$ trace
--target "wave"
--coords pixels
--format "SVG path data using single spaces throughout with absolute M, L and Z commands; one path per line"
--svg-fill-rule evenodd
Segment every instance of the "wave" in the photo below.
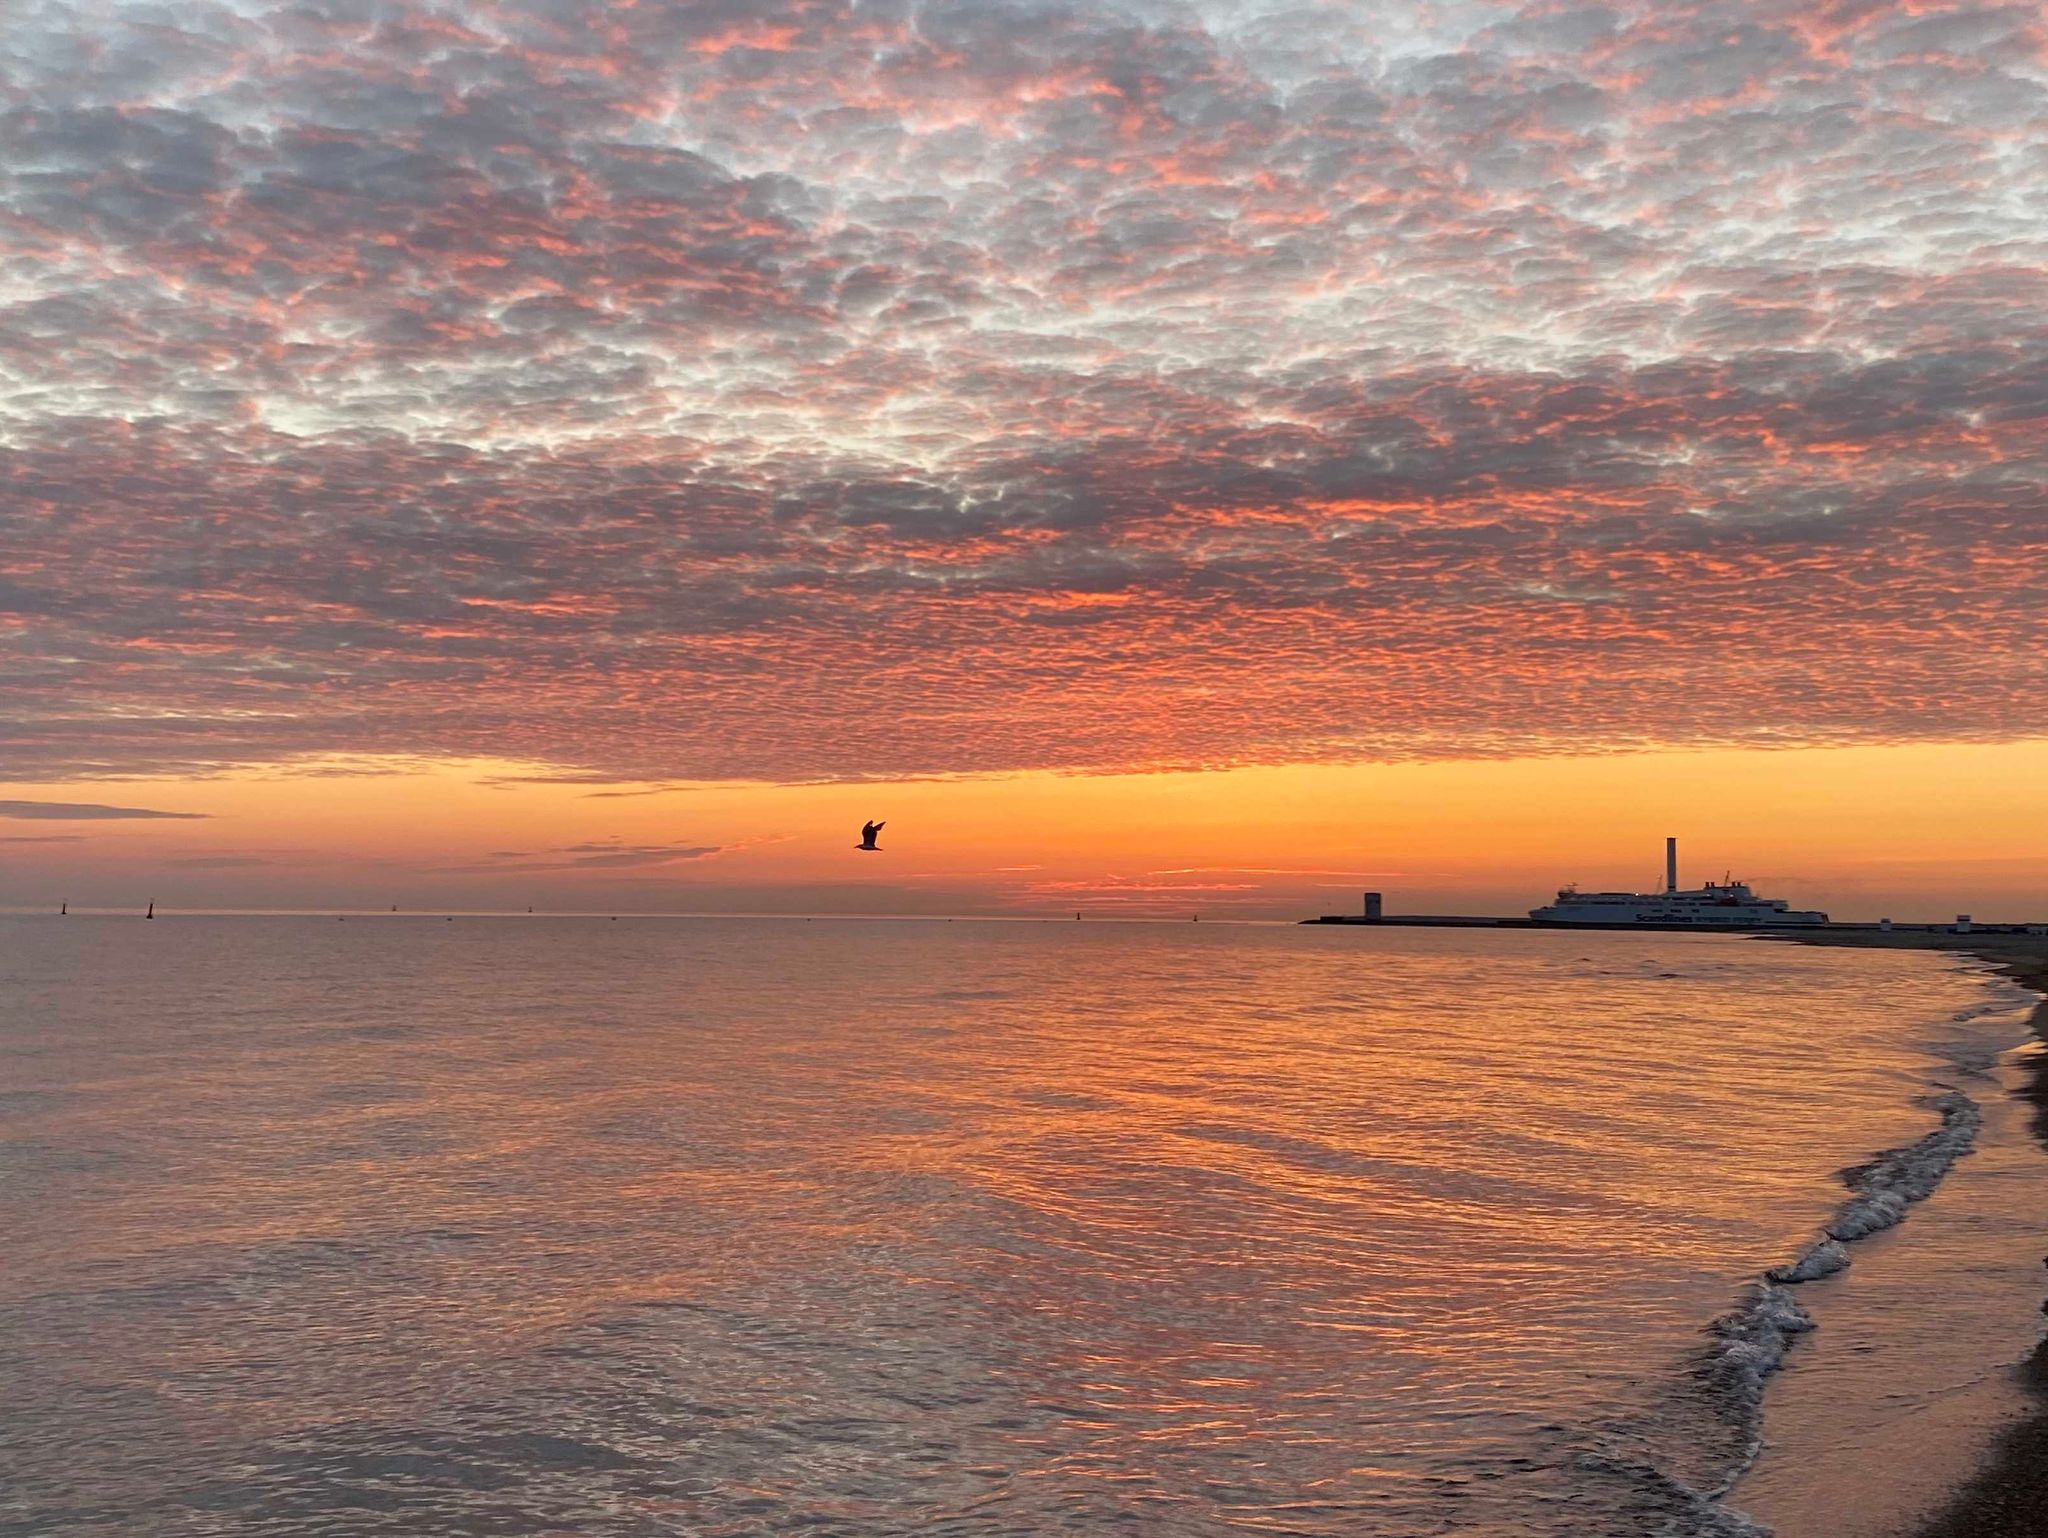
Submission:
M 1911 1144 L 1882 1152 L 1869 1161 L 1841 1172 L 1851 1193 L 1814 1239 L 1790 1263 L 1769 1269 L 1737 1308 L 1709 1327 L 1714 1340 L 1700 1374 L 1719 1413 L 1741 1434 L 1741 1454 L 1712 1496 L 1725 1495 L 1761 1451 L 1763 1396 L 1768 1378 L 1779 1368 L 1794 1338 L 1815 1328 L 1814 1319 L 1793 1293 L 1799 1285 L 1837 1273 L 1851 1264 L 1850 1245 L 1903 1221 L 1911 1205 L 1929 1197 L 1955 1162 L 1970 1152 L 1982 1122 L 1981 1110 L 1966 1094 L 1951 1090 L 1920 1102 L 1940 1114 L 1940 1125 Z
M 2041 994 L 2003 974 L 1992 970 L 1988 962 L 1979 967 L 1963 968 L 1979 976 L 1991 997 L 1979 1003 L 1955 1012 L 1949 1017 L 1953 1023 L 1968 1023 L 1991 1016 L 2031 1011 L 2044 1000 Z
M 1582 1472 L 1607 1476 L 1628 1492 L 1615 1514 L 1628 1524 L 1624 1527 L 1600 1523 L 1583 1531 L 1622 1534 L 1635 1538 L 1653 1534 L 1658 1538 L 1771 1538 L 1770 1530 L 1738 1511 L 1721 1503 L 1715 1493 L 1702 1493 L 1674 1474 L 1650 1462 L 1603 1452 L 1582 1454 L 1576 1464 Z
M 1939 1125 L 1910 1144 L 1886 1150 L 1839 1174 L 1849 1193 L 1813 1239 L 1788 1262 L 1768 1269 L 1735 1309 L 1708 1327 L 1712 1340 L 1697 1375 L 1724 1426 L 1738 1433 L 1740 1449 L 1724 1477 L 1705 1495 L 1717 1503 L 1752 1464 L 1762 1445 L 1762 1402 L 1767 1379 L 1779 1368 L 1794 1338 L 1816 1327 L 1792 1289 L 1847 1269 L 1856 1242 L 1902 1223 L 1913 1205 L 1930 1197 L 1956 1162 L 1971 1153 L 1984 1119 L 1979 1105 L 1962 1091 L 1946 1087 L 1915 1102 L 1940 1116 Z M 1994 1017 L 2032 1012 L 2043 996 L 1984 965 L 1979 970 L 1989 997 L 1951 1015 L 1951 1025 L 1974 1025 Z M 1926 1044 L 1964 1074 L 1985 1071 L 2010 1042 L 1974 1039 Z M 1710 1523 L 1694 1530 L 1703 1535 L 1724 1531 Z
M 1693 1428 L 1665 1448 L 1683 1448 L 1672 1462 L 1623 1455 L 1613 1445 L 1580 1459 L 1582 1468 L 1625 1480 L 1665 1520 L 1655 1531 L 1679 1538 L 1768 1538 L 1768 1530 L 1722 1501 L 1761 1452 L 1764 1391 L 1797 1337 L 1815 1329 L 1815 1321 L 1796 1295 L 1801 1285 L 1839 1272 L 1851 1263 L 1851 1249 L 1859 1240 L 1902 1222 L 1912 1205 L 1928 1198 L 1957 1160 L 1970 1153 L 1982 1122 L 1981 1110 L 1967 1095 L 1951 1089 L 1918 1102 L 1940 1115 L 1939 1125 L 1912 1143 L 1888 1150 L 1840 1173 L 1850 1193 L 1809 1244 L 1747 1288 L 1735 1307 L 1707 1326 L 1708 1343 L 1691 1372 L 1696 1409 L 1681 1418 Z
M 1794 1285 L 1835 1273 L 1851 1263 L 1847 1245 L 1903 1221 L 1910 1205 L 1929 1197 L 1955 1161 L 1970 1151 L 1983 1117 L 1977 1105 L 1960 1091 L 1950 1091 L 1926 1102 L 1941 1115 L 1941 1125 L 1910 1145 L 1886 1151 L 1869 1162 L 1843 1172 L 1842 1178 L 1852 1193 L 1823 1228 L 1822 1233 L 1789 1264 L 1773 1268 L 1765 1274 L 1768 1282 Z

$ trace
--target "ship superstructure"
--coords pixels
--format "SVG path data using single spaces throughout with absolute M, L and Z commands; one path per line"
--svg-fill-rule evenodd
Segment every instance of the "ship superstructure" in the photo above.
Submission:
M 1791 909 L 1786 900 L 1760 897 L 1744 882 L 1729 880 L 1682 891 L 1678 886 L 1677 838 L 1666 838 L 1666 887 L 1657 893 L 1581 892 L 1571 885 L 1560 890 L 1554 903 L 1529 911 L 1530 920 L 1538 923 L 1665 926 L 1712 928 L 1795 927 L 1826 925 L 1829 917 L 1821 911 Z

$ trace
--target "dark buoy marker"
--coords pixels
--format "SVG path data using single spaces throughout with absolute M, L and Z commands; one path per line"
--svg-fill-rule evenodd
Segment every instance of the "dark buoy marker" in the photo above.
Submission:
M 145 917 L 147 919 L 153 920 L 154 914 L 154 906 L 153 900 L 149 902 Z

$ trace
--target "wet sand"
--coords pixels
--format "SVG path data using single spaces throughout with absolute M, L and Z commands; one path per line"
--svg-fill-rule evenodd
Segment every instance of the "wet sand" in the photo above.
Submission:
M 1901 1520 L 1898 1530 L 1915 1538 L 2048 1538 L 2048 1340 L 2041 1342 L 2011 1375 L 2009 1395 L 2002 1384 L 1991 1398 L 2021 1405 L 2021 1416 L 2000 1430 L 1977 1469 L 1943 1498 L 1928 1502 L 1920 1509 L 1936 1513 L 1930 1518 Z M 2027 935 L 1899 933 L 1895 931 L 1792 936 L 1802 943 L 1849 947 L 1951 950 L 1993 962 L 2024 986 L 2048 994 L 2048 936 Z M 2016 1093 L 2031 1105 L 2033 1135 L 2048 1148 L 2048 1054 L 2037 1054 L 2029 1059 L 2026 1081 Z M 2036 1038 L 2048 1043 L 2048 1001 L 2033 1013 L 2031 1026 Z M 1936 1442 L 1955 1428 L 1928 1427 Z M 2048 1271 L 2043 1274 L 2044 1291 L 2048 1291 Z

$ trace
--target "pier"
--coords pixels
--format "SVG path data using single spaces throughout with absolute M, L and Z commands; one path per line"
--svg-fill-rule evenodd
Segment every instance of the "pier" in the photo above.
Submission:
M 2048 935 L 2048 923 L 1977 924 L 1969 914 L 1957 914 L 1951 923 L 1896 923 L 1888 918 L 1866 923 L 1837 923 L 1821 910 L 1792 908 L 1787 900 L 1760 896 L 1746 883 L 1729 877 L 1686 890 L 1680 887 L 1677 837 L 1665 838 L 1662 889 L 1652 893 L 1612 891 L 1583 892 L 1573 883 L 1558 890 L 1555 902 L 1530 910 L 1525 918 L 1472 915 L 1389 915 L 1382 891 L 1364 891 L 1358 913 L 1323 915 L 1302 923 L 1378 927 L 1531 929 L 1792 935 L 1809 934 L 1961 934 Z
M 1300 920 L 1300 924 L 1381 928 L 1504 929 L 1547 931 L 1653 932 L 1764 934 L 1793 937 L 1821 934 L 1870 933 L 1987 935 L 1991 934 L 2048 936 L 2048 923 L 1988 923 L 1981 921 L 1910 923 L 1888 922 L 1829 922 L 1821 925 L 1660 923 L 1651 921 L 1600 923 L 1473 915 L 1391 915 L 1333 914 Z

